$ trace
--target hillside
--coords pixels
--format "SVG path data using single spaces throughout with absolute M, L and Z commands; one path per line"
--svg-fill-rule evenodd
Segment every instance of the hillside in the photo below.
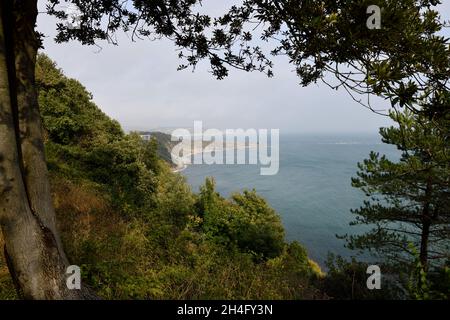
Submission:
M 173 172 L 167 163 L 168 135 L 155 133 L 160 144 L 143 141 L 137 133 L 125 134 L 118 123 L 107 116 L 92 102 L 92 96 L 78 81 L 68 78 L 47 56 L 39 54 L 37 69 L 37 82 L 41 112 L 46 138 L 46 151 L 58 223 L 65 249 L 71 262 L 82 268 L 83 281 L 94 289 L 100 297 L 107 299 L 312 299 L 325 297 L 317 285 L 323 275 L 317 265 L 308 259 L 306 251 L 299 243 L 287 243 L 284 238 L 284 230 L 279 215 L 254 191 L 246 191 L 226 199 L 216 193 L 212 178 L 206 181 L 199 194 L 193 193 L 183 177 Z M 0 257 L 0 299 L 16 298 L 3 256 Z
M 167 162 L 171 167 L 175 167 L 176 166 L 173 162 L 172 160 L 171 153 L 172 148 L 177 144 L 171 140 L 171 135 L 166 133 L 155 131 L 139 131 L 138 134 L 142 136 L 147 136 L 156 139 L 158 147 L 157 148 L 157 152 L 159 157 L 163 160 Z

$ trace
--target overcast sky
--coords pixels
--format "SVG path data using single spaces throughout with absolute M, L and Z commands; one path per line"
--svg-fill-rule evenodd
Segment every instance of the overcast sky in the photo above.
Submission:
M 275 58 L 275 78 L 268 79 L 264 74 L 232 71 L 227 79 L 219 81 L 214 79 L 208 71 L 206 62 L 194 73 L 189 70 L 181 71 L 176 70 L 180 62 L 174 47 L 168 40 L 131 42 L 125 35 L 119 36 L 119 46 L 101 43 L 102 48 L 83 46 L 75 42 L 63 44 L 54 44 L 55 20 L 43 13 L 38 17 L 38 29 L 46 35 L 44 42 L 45 52 L 64 70 L 65 74 L 81 81 L 94 96 L 94 102 L 107 114 L 121 123 L 125 130 L 144 130 L 162 127 L 192 127 L 195 120 L 202 120 L 206 128 L 279 128 L 281 132 L 346 133 L 376 133 L 379 127 L 391 124 L 387 118 L 374 114 L 353 101 L 345 91 L 334 91 L 322 84 L 314 85 L 304 88 L 298 85 L 298 80 L 292 67 L 285 58 Z M 228 0 L 215 1 L 208 0 L 204 3 L 214 3 L 207 8 L 213 12 L 220 12 L 223 7 L 228 7 L 232 1 Z M 450 10 L 450 1 L 444 0 L 440 10 L 445 18 L 449 20 Z M 46 1 L 40 0 L 41 13 Z

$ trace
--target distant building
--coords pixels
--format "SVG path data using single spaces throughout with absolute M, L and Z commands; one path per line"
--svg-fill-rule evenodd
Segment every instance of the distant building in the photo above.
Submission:
M 142 134 L 140 135 L 143 140 L 146 141 L 150 141 L 151 139 L 151 134 Z

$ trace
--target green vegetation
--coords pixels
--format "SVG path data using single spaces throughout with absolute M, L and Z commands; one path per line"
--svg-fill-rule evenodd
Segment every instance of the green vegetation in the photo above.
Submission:
M 173 162 L 171 156 L 170 150 L 178 143 L 171 141 L 171 135 L 161 132 L 156 131 L 154 132 L 136 132 L 140 135 L 151 135 L 150 143 L 156 145 L 153 147 L 157 149 L 157 156 L 169 164 L 174 167 L 176 166 Z M 156 162 L 155 160 L 151 162 Z
M 287 56 L 304 86 L 323 79 L 333 89 L 343 88 L 357 101 L 374 111 L 370 98 L 376 95 L 389 100 L 400 128 L 381 131 L 385 142 L 398 146 L 404 155 L 397 164 L 375 154 L 360 166 L 359 176 L 353 183 L 372 198 L 357 211 L 357 223 L 376 225 L 372 231 L 349 239 L 350 247 L 380 252 L 397 273 L 405 270 L 409 280 L 405 288 L 409 297 L 420 299 L 448 296 L 448 226 L 449 172 L 447 155 L 450 123 L 450 54 L 449 38 L 441 35 L 446 24 L 435 9 L 440 0 L 276 1 L 245 0 L 214 17 L 198 13 L 198 0 L 121 2 L 117 1 L 72 1 L 80 10 L 82 23 L 78 29 L 64 23 L 57 24 L 56 42 L 77 40 L 84 44 L 94 44 L 99 39 L 107 39 L 114 43 L 119 29 L 128 32 L 132 38 L 168 38 L 176 44 L 182 63 L 178 69 L 194 68 L 203 60 L 209 61 L 212 74 L 219 79 L 229 76 L 229 68 L 273 74 L 271 55 Z M 65 77 L 48 58 L 40 55 L 37 68 L 37 86 L 46 138 L 46 149 L 59 223 L 65 246 L 72 262 L 83 266 L 85 279 L 101 296 L 110 298 L 127 297 L 227 298 L 258 297 L 300 298 L 317 296 L 317 288 L 310 283 L 320 273 L 298 244 L 285 244 L 278 216 L 256 193 L 248 191 L 225 200 L 214 192 L 214 181 L 207 181 L 199 195 L 192 193 L 187 184 L 160 159 L 161 149 L 154 139 L 147 144 L 135 134 L 125 134 L 118 125 L 99 111 L 81 84 Z M 89 292 L 69 293 L 59 271 L 66 266 L 58 242 L 44 241 L 48 235 L 60 238 L 53 224 L 53 208 L 51 204 L 35 86 L 35 59 L 41 35 L 36 29 L 37 1 L 2 1 L 0 5 L 1 60 L 0 73 L 3 89 L 0 100 L 2 171 L 3 175 L 1 211 L 2 229 L 8 244 L 7 250 L 17 285 L 27 298 L 89 298 Z M 342 290 L 328 285 L 334 297 L 360 296 L 355 289 L 362 264 L 338 261 L 327 277 L 331 285 L 335 276 L 353 281 Z M 382 28 L 378 30 L 367 29 L 367 6 L 376 4 L 383 9 Z M 0 263 L 0 294 L 6 298 L 14 296 L 3 259 Z M 60 0 L 49 0 L 45 11 L 62 22 L 67 17 Z M 407 108 L 413 115 L 397 112 Z
M 328 269 L 327 275 L 320 284 L 320 288 L 330 296 L 345 300 L 380 300 L 401 299 L 406 297 L 404 293 L 395 281 L 391 281 L 388 277 L 382 277 L 381 290 L 367 290 L 367 277 L 368 279 L 367 269 L 370 264 L 366 262 L 357 261 L 354 257 L 349 261 L 339 256 L 329 254 L 328 259 L 326 264 Z M 383 274 L 387 274 L 389 269 L 382 265 L 382 270 Z
M 46 152 L 58 225 L 66 251 L 71 263 L 81 266 L 83 279 L 100 297 L 108 299 L 393 299 L 401 298 L 422 299 L 445 299 L 450 296 L 448 194 L 449 162 L 447 128 L 424 115 L 410 112 L 392 112 L 391 117 L 399 126 L 381 129 L 383 142 L 395 145 L 403 153 L 398 163 L 374 153 L 359 166 L 358 178 L 353 179 L 353 185 L 363 190 L 369 197 L 362 208 L 353 211 L 357 217 L 355 224 L 375 225 L 367 234 L 347 237 L 349 248 L 379 253 L 384 277 L 382 290 L 368 291 L 366 284 L 368 263 L 331 256 L 327 264 L 328 273 L 324 274 L 299 243 L 286 243 L 280 217 L 254 190 L 237 193 L 226 199 L 216 192 L 214 179 L 207 179 L 198 194 L 193 192 L 182 176 L 173 172 L 169 154 L 170 140 L 166 134 L 153 133 L 151 141 L 145 141 L 136 133 L 125 134 L 118 123 L 107 116 L 92 102 L 92 97 L 78 81 L 67 78 L 47 56 L 39 54 L 36 77 L 45 135 Z M 0 256 L 0 300 L 17 298 L 4 258 Z
M 390 117 L 397 123 L 399 127 L 382 128 L 380 132 L 383 138 L 383 142 L 394 145 L 401 151 L 401 158 L 399 162 L 394 162 L 373 152 L 364 162 L 359 164 L 358 178 L 353 179 L 353 185 L 363 190 L 370 198 L 362 208 L 354 211 L 358 218 L 356 224 L 375 224 L 375 228 L 363 236 L 349 237 L 351 247 L 358 249 L 375 249 L 382 255 L 392 261 L 400 264 L 411 263 L 414 259 L 414 254 L 407 245 L 411 243 L 419 249 L 420 260 L 425 269 L 432 266 L 441 265 L 450 247 L 448 236 L 450 222 L 448 189 L 450 166 L 450 155 L 448 143 L 440 130 L 424 117 L 418 118 L 409 112 L 399 113 L 393 112 Z
M 92 101 L 92 97 L 78 81 L 66 77 L 47 56 L 39 54 L 36 74 L 42 117 L 46 135 L 46 150 L 52 185 L 58 224 L 66 251 L 71 263 L 81 266 L 84 281 L 104 299 L 300 299 L 325 297 L 313 284 L 323 276 L 317 265 L 308 259 L 305 249 L 298 243 L 286 243 L 280 218 L 266 202 L 253 191 L 233 195 L 230 199 L 223 199 L 215 190 L 213 180 L 208 180 L 198 195 L 193 193 L 181 175 L 172 172 L 169 164 L 160 158 L 156 141 L 145 142 L 136 134 L 125 134 L 117 123 L 102 113 Z M 4 260 L 0 258 L 0 298 L 15 298 L 15 293 Z
M 172 172 L 169 150 L 171 143 L 167 135 L 153 132 L 151 141 L 145 141 L 136 133 L 125 134 L 118 123 L 107 116 L 92 102 L 92 95 L 76 80 L 67 78 L 47 56 L 40 54 L 38 58 L 36 77 L 45 135 L 46 152 L 59 228 L 66 252 L 71 262 L 82 267 L 83 281 L 105 299 L 314 299 L 318 298 L 357 299 L 445 299 L 449 297 L 450 277 L 448 255 L 449 209 L 448 194 L 449 168 L 448 137 L 444 119 L 434 120 L 422 115 L 409 112 L 392 112 L 391 117 L 399 126 L 381 129 L 383 142 L 395 145 L 403 154 L 397 163 L 375 153 L 359 165 L 358 178 L 353 179 L 353 185 L 363 190 L 370 198 L 364 206 L 354 211 L 357 217 L 355 224 L 375 225 L 365 234 L 347 237 L 349 248 L 380 253 L 380 264 L 386 276 L 382 290 L 368 291 L 366 285 L 368 263 L 331 256 L 327 264 L 328 273 L 324 275 L 316 263 L 308 259 L 306 251 L 299 243 L 286 243 L 280 217 L 254 190 L 237 193 L 226 199 L 216 192 L 214 179 L 207 179 L 197 195 L 192 191 L 182 176 Z M 0 258 L 0 299 L 15 299 L 16 295 L 5 260 Z
M 353 211 L 356 216 L 355 224 L 372 225 L 372 229 L 364 234 L 346 237 L 350 249 L 371 251 L 378 254 L 381 262 L 395 277 L 400 277 L 399 281 L 412 298 L 435 298 L 450 297 L 450 284 L 448 277 L 450 242 L 450 200 L 449 196 L 450 156 L 447 131 L 425 116 L 413 114 L 407 110 L 403 112 L 392 112 L 391 117 L 398 126 L 387 128 L 381 128 L 380 133 L 384 143 L 395 145 L 402 152 L 399 162 L 394 162 L 372 151 L 370 158 L 359 164 L 358 177 L 353 179 L 353 186 L 361 189 L 369 198 L 361 208 Z

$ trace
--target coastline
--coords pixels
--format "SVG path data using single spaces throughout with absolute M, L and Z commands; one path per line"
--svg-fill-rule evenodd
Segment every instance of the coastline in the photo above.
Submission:
M 238 144 L 233 147 L 228 148 L 219 145 L 215 147 L 210 152 L 209 150 L 205 151 L 206 148 L 211 148 L 213 142 L 205 147 L 200 149 L 194 150 L 190 153 L 182 157 L 178 157 L 177 161 L 174 161 L 177 157 L 172 155 L 172 160 L 175 166 L 172 170 L 173 173 L 179 173 L 185 170 L 189 166 L 192 157 L 198 154 L 210 153 L 214 152 L 227 152 L 231 150 L 237 151 L 242 150 L 253 149 L 257 149 L 258 144 Z

